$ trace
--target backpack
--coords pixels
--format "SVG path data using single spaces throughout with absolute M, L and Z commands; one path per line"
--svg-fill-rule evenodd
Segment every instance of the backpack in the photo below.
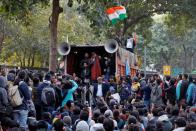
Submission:
M 23 98 L 22 98 L 19 90 L 17 85 L 15 86 L 13 86 L 9 87 L 8 91 L 8 95 L 10 102 L 13 107 L 16 107 L 22 105 L 23 101 Z
M 55 92 L 53 88 L 49 85 L 50 86 L 45 87 L 42 91 L 41 97 L 41 101 L 46 105 L 49 106 L 53 105 L 56 101 L 55 96 Z

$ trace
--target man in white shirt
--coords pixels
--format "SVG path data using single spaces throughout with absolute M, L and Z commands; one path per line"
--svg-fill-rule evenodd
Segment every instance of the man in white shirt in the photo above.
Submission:
M 107 85 L 103 83 L 103 78 L 102 77 L 98 77 L 97 80 L 98 84 L 97 82 L 94 86 L 94 90 L 93 93 L 94 98 L 101 97 L 105 97 L 108 91 L 108 86 Z

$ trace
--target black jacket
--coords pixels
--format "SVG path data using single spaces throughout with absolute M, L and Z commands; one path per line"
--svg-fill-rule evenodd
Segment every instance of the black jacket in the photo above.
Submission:
M 182 82 L 180 90 L 180 100 L 185 99 L 186 98 L 186 94 L 189 83 L 188 80 L 182 80 Z
M 108 91 L 109 91 L 109 88 L 107 84 L 103 83 L 102 84 L 102 89 L 103 97 L 105 97 L 106 96 Z M 93 96 L 96 97 L 96 96 L 98 89 L 98 84 L 97 82 L 94 86 Z

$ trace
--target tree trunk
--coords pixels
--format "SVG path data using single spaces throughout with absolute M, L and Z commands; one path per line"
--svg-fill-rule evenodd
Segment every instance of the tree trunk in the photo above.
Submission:
M 3 45 L 4 37 L 4 33 L 0 33 L 0 52 L 2 52 Z
M 32 58 L 31 68 L 32 67 L 34 67 L 35 57 L 35 53 L 33 53 Z
M 30 67 L 31 59 L 31 54 L 30 52 L 28 59 L 28 62 L 27 65 L 28 63 L 27 67 Z
M 183 43 L 184 56 L 184 70 L 186 74 L 187 71 L 187 51 L 185 45 Z
M 63 13 L 63 7 L 62 9 L 59 5 L 59 0 L 53 0 L 52 5 L 52 12 L 51 19 L 49 21 L 51 39 L 50 46 L 50 52 L 49 65 L 49 69 L 50 71 L 54 71 L 55 73 L 57 66 L 57 28 L 59 15 L 62 11 Z

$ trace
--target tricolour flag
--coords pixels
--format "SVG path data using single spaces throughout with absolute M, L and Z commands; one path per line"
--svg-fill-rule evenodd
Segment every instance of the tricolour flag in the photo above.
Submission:
M 108 16 L 112 23 L 112 24 L 116 24 L 119 18 L 119 16 L 113 7 L 112 7 L 108 9 L 107 8 L 106 12 Z
M 126 10 L 124 6 L 115 6 L 117 7 L 113 7 L 119 16 L 119 19 L 122 20 L 126 18 L 127 18 Z
M 106 12 L 107 14 L 112 23 L 112 24 L 116 24 L 118 20 L 122 20 L 126 18 L 127 18 L 126 11 L 125 7 L 123 6 L 117 6 L 109 8 L 106 10 Z

